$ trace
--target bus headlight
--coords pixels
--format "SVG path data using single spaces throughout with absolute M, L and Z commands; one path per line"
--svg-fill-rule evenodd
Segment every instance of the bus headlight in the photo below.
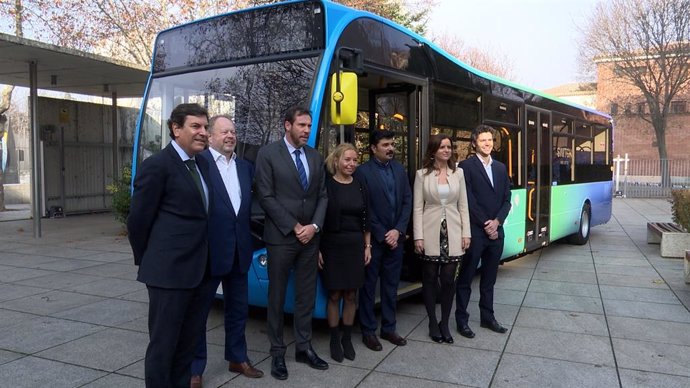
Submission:
M 267 262 L 268 260 L 267 255 L 263 254 L 258 256 L 257 260 L 260 266 L 265 267 L 267 266 Z

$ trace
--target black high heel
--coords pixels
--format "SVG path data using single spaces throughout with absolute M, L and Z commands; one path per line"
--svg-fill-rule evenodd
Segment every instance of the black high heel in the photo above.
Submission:
M 454 342 L 454 340 L 449 331 L 446 324 L 446 327 L 445 334 L 443 328 L 442 329 L 441 324 L 439 324 L 439 330 L 441 333 L 442 341 L 449 344 L 453 344 Z
M 439 325 L 434 322 L 430 322 L 429 325 L 429 336 L 431 340 L 437 343 L 439 343 L 443 342 L 443 337 L 440 332 L 440 330 L 438 326 Z M 433 329 L 437 329 L 439 331 L 435 334 Z

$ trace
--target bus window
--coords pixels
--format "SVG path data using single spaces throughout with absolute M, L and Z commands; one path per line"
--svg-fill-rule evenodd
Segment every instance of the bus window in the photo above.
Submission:
M 572 151 L 574 139 L 569 136 L 554 136 L 552 144 L 553 148 L 552 153 L 552 184 L 566 184 L 572 182 L 572 178 L 573 155 Z
M 609 134 L 610 133 L 609 128 L 602 126 L 596 125 L 593 130 L 594 144 L 594 148 L 593 163 L 606 165 L 610 163 L 610 154 L 608 145 L 610 141 Z
M 504 123 L 516 125 L 519 124 L 519 116 L 520 104 L 508 101 L 502 100 L 492 96 L 484 96 L 484 119 L 500 123 Z
M 521 187 L 523 183 L 522 176 L 522 160 L 520 156 L 522 154 L 521 131 L 517 126 L 513 128 L 498 126 L 493 126 L 497 131 L 494 143 L 494 157 L 505 164 L 507 168 L 509 177 L 514 188 Z

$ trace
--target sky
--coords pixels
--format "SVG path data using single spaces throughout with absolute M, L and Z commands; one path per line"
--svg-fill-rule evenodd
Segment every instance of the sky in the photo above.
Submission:
M 512 81 L 540 90 L 547 89 L 567 83 L 583 81 L 579 76 L 578 53 L 578 39 L 580 39 L 582 26 L 592 12 L 599 0 L 439 0 L 432 13 L 427 28 L 429 33 L 458 35 L 467 45 L 489 51 L 512 59 Z

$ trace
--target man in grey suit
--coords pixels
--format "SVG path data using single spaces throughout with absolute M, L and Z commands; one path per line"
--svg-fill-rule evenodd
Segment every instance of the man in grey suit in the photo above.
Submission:
M 307 364 L 313 368 L 323 370 L 328 369 L 328 364 L 315 353 L 311 345 L 311 325 L 315 298 L 319 239 L 318 232 L 323 223 L 327 205 L 325 182 L 324 160 L 317 151 L 306 145 L 310 135 L 312 118 L 308 110 L 301 107 L 291 107 L 286 113 L 284 121 L 285 137 L 261 148 L 256 159 L 256 187 L 260 204 L 265 212 L 264 240 L 268 253 L 269 294 L 268 299 L 268 335 L 271 346 L 270 351 L 272 357 L 271 376 L 282 381 L 289 377 L 285 361 L 286 346 L 283 340 L 283 330 L 285 295 L 290 271 L 294 269 L 295 280 L 294 333 L 296 344 L 296 361 Z

